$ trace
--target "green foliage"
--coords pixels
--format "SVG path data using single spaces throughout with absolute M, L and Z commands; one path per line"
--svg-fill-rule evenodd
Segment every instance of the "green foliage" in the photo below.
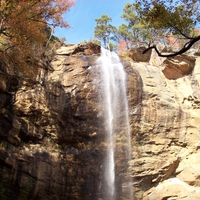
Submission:
M 108 47 L 110 51 L 117 51 L 117 47 L 118 45 L 111 42 L 109 42 Z
M 106 15 L 102 15 L 101 19 L 96 19 L 97 25 L 95 28 L 95 36 L 99 39 L 104 42 L 105 47 L 109 42 L 111 40 L 118 44 L 122 44 L 121 41 L 128 45 L 126 48 L 137 46 L 144 44 L 151 46 L 155 43 L 161 42 L 164 43 L 168 43 L 167 37 L 166 37 L 169 33 L 175 35 L 179 38 L 193 39 L 191 37 L 198 37 L 199 33 L 193 31 L 195 27 L 200 21 L 200 13 L 199 9 L 200 5 L 200 0 L 136 0 L 134 4 L 128 3 L 123 7 L 123 13 L 121 17 L 127 22 L 122 24 L 117 28 L 110 24 L 111 18 Z M 196 38 L 195 42 L 199 40 Z
M 123 34 L 122 33 L 128 32 L 126 33 L 128 37 L 126 39 L 125 37 L 123 38 L 126 42 L 127 40 L 127 39 L 131 42 L 133 46 L 136 46 L 142 42 L 144 42 L 149 38 L 147 33 L 149 33 L 149 28 L 147 31 L 147 27 L 146 24 L 141 22 L 140 16 L 138 10 L 137 11 L 137 6 L 136 4 L 132 4 L 128 3 L 124 6 L 123 11 L 124 12 L 121 17 L 124 18 L 128 25 L 124 26 L 123 23 L 119 28 L 119 34 Z
M 137 0 L 137 10 L 140 16 L 140 18 L 143 24 L 148 24 L 148 27 L 156 30 L 159 31 L 164 34 L 169 33 L 186 35 L 189 36 L 196 24 L 200 22 L 200 14 L 198 8 L 200 6 L 200 2 L 196 0 L 187 0 L 189 1 L 181 0 L 155 0 L 151 1 L 147 0 L 141 1 L 143 0 Z
M 165 5 L 159 4 L 155 4 L 152 9 L 147 10 L 143 10 L 141 13 L 141 17 L 143 21 L 143 23 L 147 23 L 149 27 L 152 27 L 156 29 L 173 29 L 177 31 L 177 30 L 186 31 L 192 27 L 193 29 L 193 21 L 190 15 L 188 15 L 188 11 L 187 10 L 186 11 L 184 6 L 178 6 L 173 10 L 168 10 L 166 6 L 165 8 Z
M 128 3 L 124 6 L 123 11 L 124 12 L 121 17 L 126 21 L 128 22 L 128 26 L 131 28 L 132 27 L 136 24 L 138 23 L 138 19 L 136 14 L 135 11 L 135 5 L 133 4 Z
M 125 24 L 121 24 L 118 29 L 118 33 L 120 37 L 120 39 L 127 41 L 130 41 L 132 38 L 132 32 L 133 31 L 129 30 L 129 26 Z
M 100 46 L 100 41 L 97 39 L 93 39 L 89 40 L 85 40 L 79 44 L 84 44 L 93 43 Z
M 95 33 L 94 32 L 95 37 L 99 39 L 102 43 L 103 42 L 104 47 L 106 48 L 109 42 L 111 37 L 112 37 L 112 33 L 113 33 L 115 29 L 116 28 L 109 23 L 113 20 L 107 15 L 102 15 L 101 18 L 99 18 L 95 19 L 95 20 L 97 24 L 94 31 Z
M 90 41 L 90 42 L 95 44 L 100 45 L 100 44 L 99 40 L 95 39 L 91 40 Z

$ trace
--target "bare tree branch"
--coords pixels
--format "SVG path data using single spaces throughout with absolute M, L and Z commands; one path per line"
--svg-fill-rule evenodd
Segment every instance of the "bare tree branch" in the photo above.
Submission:
M 164 54 L 159 51 L 155 45 L 148 47 L 145 51 L 144 49 L 143 54 L 147 53 L 149 50 L 154 49 L 155 49 L 155 50 L 158 55 L 158 56 L 163 57 L 171 57 L 179 55 L 184 53 L 190 49 L 194 43 L 195 43 L 200 40 L 200 35 L 194 38 L 190 39 L 190 41 L 185 44 L 183 48 L 178 51 L 174 53 L 168 54 Z

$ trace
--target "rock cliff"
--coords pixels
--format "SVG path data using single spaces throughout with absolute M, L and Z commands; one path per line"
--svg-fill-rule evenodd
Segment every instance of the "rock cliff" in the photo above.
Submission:
M 85 45 L 68 45 L 58 49 L 48 68 L 39 68 L 36 78 L 25 78 L 7 73 L 1 70 L 0 93 L 0 172 L 0 199 L 37 200 L 35 199 L 62 200 L 72 199 L 77 200 L 101 200 L 103 192 L 102 180 L 103 172 L 103 161 L 106 146 L 104 134 L 101 123 L 102 121 L 101 104 L 98 97 L 101 84 L 98 78 L 99 72 L 95 63 L 100 54 L 100 48 L 94 45 L 92 50 Z M 116 160 L 116 177 L 117 199 L 126 199 L 126 192 L 122 186 L 125 182 L 125 177 L 129 176 L 133 177 L 133 187 L 135 200 L 155 200 L 174 199 L 195 200 L 200 199 L 199 163 L 198 158 L 200 154 L 199 132 L 200 128 L 200 57 L 193 55 L 184 55 L 170 59 L 159 59 L 153 52 L 144 58 L 136 55 L 132 58 L 120 57 L 127 73 L 127 89 L 132 140 L 132 159 L 128 164 L 119 148 L 116 152 L 118 160 Z M 122 135 L 118 140 L 123 141 Z M 129 174 L 125 174 L 127 167 Z M 121 148 L 125 145 L 122 141 Z

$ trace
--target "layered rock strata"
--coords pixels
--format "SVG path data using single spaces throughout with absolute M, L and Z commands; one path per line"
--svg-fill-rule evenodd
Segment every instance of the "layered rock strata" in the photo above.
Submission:
M 28 79 L 6 73 L 1 70 L 0 93 L 0 163 L 1 167 L 0 174 L 0 199 L 49 199 L 98 200 L 103 199 L 103 191 L 102 180 L 104 168 L 103 160 L 106 146 L 102 123 L 103 119 L 101 111 L 102 104 L 99 100 L 99 90 L 101 84 L 98 78 L 100 72 L 96 66 L 96 61 L 99 56 L 100 50 L 96 45 L 93 51 L 85 45 L 70 45 L 59 48 L 48 69 L 38 69 L 37 79 Z M 127 73 L 127 89 L 132 140 L 132 160 L 128 163 L 123 157 L 123 134 L 117 136 L 120 145 L 116 151 L 116 183 L 117 199 L 126 199 L 126 177 L 130 175 L 133 179 L 133 187 L 135 200 L 192 199 L 200 199 L 199 172 L 200 163 L 198 161 L 199 152 L 200 108 L 199 72 L 200 58 L 195 56 L 184 55 L 180 58 L 175 58 L 168 60 L 162 60 L 153 53 L 143 60 L 136 57 L 141 62 L 136 62 L 129 59 L 121 58 Z

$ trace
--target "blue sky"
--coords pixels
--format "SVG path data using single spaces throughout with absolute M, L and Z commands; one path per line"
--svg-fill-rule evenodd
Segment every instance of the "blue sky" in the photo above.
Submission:
M 64 16 L 64 17 L 69 24 L 72 28 L 56 28 L 53 34 L 60 38 L 65 37 L 66 39 L 65 43 L 77 44 L 84 41 L 85 40 L 89 40 L 94 39 L 94 28 L 96 25 L 95 19 L 100 18 L 103 14 L 107 14 L 108 16 L 112 18 L 112 20 L 111 24 L 117 27 L 123 23 L 126 22 L 119 16 L 121 16 L 123 12 L 123 8 L 127 2 L 133 3 L 134 1 L 135 0 L 130 1 L 126 0 L 76 0 L 76 5 L 70 8 L 70 11 L 67 12 Z

